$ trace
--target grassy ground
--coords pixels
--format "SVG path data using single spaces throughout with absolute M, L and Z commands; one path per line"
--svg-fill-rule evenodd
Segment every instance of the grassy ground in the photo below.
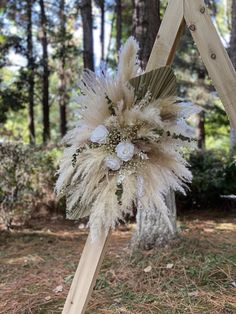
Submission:
M 180 226 L 181 230 L 179 239 L 174 242 L 171 246 L 155 251 L 131 253 L 128 245 L 132 232 L 132 228 L 128 231 L 117 231 L 113 233 L 112 239 L 87 311 L 88 314 L 103 314 L 176 313 L 236 313 L 236 215 L 225 218 L 199 215 L 181 219 Z M 86 232 L 79 231 L 78 226 L 70 223 L 52 221 L 46 224 L 37 222 L 34 228 L 15 231 L 8 234 L 4 232 L 0 232 L 0 314 L 28 313 L 39 314 L 60 313 L 81 254 L 86 237 Z

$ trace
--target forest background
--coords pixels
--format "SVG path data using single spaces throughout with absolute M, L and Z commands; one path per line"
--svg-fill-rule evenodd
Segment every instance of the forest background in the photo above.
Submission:
M 114 72 L 117 64 L 118 52 L 121 46 L 130 35 L 134 35 L 140 43 L 140 57 L 144 68 L 148 59 L 168 1 L 119 0 L 115 1 L 67 0 L 54 1 L 50 0 L 1 0 L 0 23 L 1 28 L 0 39 L 0 172 L 1 176 L 0 189 L 0 215 L 7 228 L 11 227 L 15 216 L 25 221 L 43 208 L 50 214 L 54 212 L 65 214 L 65 203 L 56 201 L 53 191 L 58 158 L 62 150 L 60 142 L 65 133 L 76 123 L 76 111 L 79 107 L 76 96 L 79 92 L 77 84 L 85 67 L 98 72 L 102 68 Z M 193 171 L 194 179 L 186 198 L 177 194 L 177 205 L 178 211 L 196 208 L 203 209 L 229 206 L 222 196 L 235 194 L 236 182 L 235 150 L 236 144 L 235 132 L 231 129 L 222 104 L 213 86 L 188 29 L 186 29 L 173 64 L 178 80 L 178 96 L 203 107 L 203 111 L 189 122 L 196 127 L 198 150 L 187 155 Z M 236 0 L 208 0 L 207 4 L 213 21 L 224 45 L 230 55 L 232 62 L 236 67 Z
M 56 200 L 54 190 L 58 160 L 63 150 L 61 140 L 65 133 L 74 126 L 78 118 L 78 83 L 85 67 L 98 72 L 102 69 L 115 73 L 119 49 L 129 36 L 133 35 L 140 42 L 140 57 L 144 69 L 149 56 L 167 5 L 166 0 L 0 0 L 0 292 L 0 314 L 61 313 L 88 234 L 85 220 L 77 222 L 65 220 L 65 200 Z M 168 199 L 175 229 L 174 238 L 156 210 L 141 212 L 137 228 L 134 218 L 128 217 L 128 225 L 121 224 L 112 233 L 111 240 L 86 313 L 112 314 L 181 313 L 201 314 L 206 313 L 236 313 L 236 223 L 235 208 L 236 174 L 236 135 L 230 125 L 223 106 L 213 86 L 189 31 L 186 27 L 173 63 L 173 67 L 178 79 L 178 95 L 186 101 L 199 105 L 204 110 L 189 121 L 196 131 L 197 149 L 191 153 L 186 151 L 186 157 L 192 167 L 193 179 L 185 196 L 176 194 L 176 208 L 174 198 Z M 236 0 L 204 0 L 222 42 L 236 68 Z

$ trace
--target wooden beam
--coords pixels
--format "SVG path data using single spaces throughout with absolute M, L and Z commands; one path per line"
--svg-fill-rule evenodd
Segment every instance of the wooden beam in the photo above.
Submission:
M 146 71 L 150 71 L 156 68 L 172 64 L 175 54 L 176 50 L 185 27 L 185 23 L 183 9 L 183 0 L 170 0 L 168 4 L 167 8 L 160 26 L 149 60 L 147 64 Z M 166 197 L 167 205 L 175 211 L 176 211 L 175 194 L 173 190 L 171 190 Z
M 236 130 L 236 73 L 233 66 L 216 30 L 209 14 L 203 0 L 184 0 L 184 17 L 193 37 L 193 38 L 196 43 L 203 61 L 208 71 L 214 85 L 225 108 L 227 114 L 235 130 Z
M 185 25 L 183 10 L 183 0 L 170 0 L 169 2 L 163 19 L 156 39 L 145 71 L 150 71 L 156 68 L 168 65 L 172 63 L 178 43 Z
M 77 269 L 65 303 L 64 308 L 62 314 L 84 314 L 90 297 L 97 278 L 100 267 L 102 263 L 109 240 L 111 236 L 111 231 L 109 231 L 107 235 L 104 231 L 100 236 L 99 239 L 94 243 L 91 242 L 90 234 L 88 237 Z

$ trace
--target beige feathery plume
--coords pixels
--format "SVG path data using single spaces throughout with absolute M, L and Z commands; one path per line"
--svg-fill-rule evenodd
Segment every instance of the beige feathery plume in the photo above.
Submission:
M 123 82 L 121 83 L 126 83 L 132 78 L 138 75 L 141 70 L 140 69 L 140 63 L 138 59 L 138 55 L 139 47 L 138 43 L 135 39 L 134 37 L 130 37 L 126 42 L 126 43 L 121 49 L 119 53 L 119 61 L 117 73 L 117 80 Z

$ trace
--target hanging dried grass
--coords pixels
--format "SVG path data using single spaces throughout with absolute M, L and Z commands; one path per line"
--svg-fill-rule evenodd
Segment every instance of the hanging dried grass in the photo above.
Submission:
M 70 131 L 64 139 L 64 143 L 68 146 L 65 150 L 61 162 L 58 179 L 56 185 L 56 191 L 59 196 L 66 195 L 67 199 L 67 217 L 71 219 L 78 219 L 84 216 L 90 216 L 89 224 L 91 229 L 92 238 L 94 241 L 102 229 L 107 230 L 126 214 L 131 212 L 134 205 L 145 208 L 152 207 L 158 208 L 171 228 L 168 211 L 163 198 L 170 188 L 184 192 L 183 186 L 191 180 L 191 174 L 187 167 L 187 163 L 181 155 L 182 147 L 193 147 L 192 135 L 192 130 L 185 120 L 191 114 L 200 110 L 197 107 L 180 102 L 176 96 L 176 79 L 171 67 L 165 67 L 146 73 L 142 75 L 137 56 L 138 48 L 137 43 L 131 36 L 120 52 L 117 75 L 113 78 L 106 74 L 97 75 L 90 71 L 86 71 L 80 84 L 81 92 L 79 99 L 81 118 L 77 127 Z

